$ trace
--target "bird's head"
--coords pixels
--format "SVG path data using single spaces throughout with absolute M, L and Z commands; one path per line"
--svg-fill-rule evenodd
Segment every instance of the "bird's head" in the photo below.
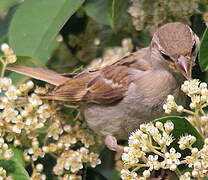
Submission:
M 176 71 L 181 73 L 185 78 L 190 79 L 191 77 L 192 65 L 193 67 L 194 63 L 199 47 L 199 39 L 195 33 L 188 27 L 190 26 L 177 22 L 175 23 L 169 23 L 161 27 L 154 33 L 153 38 L 151 43 L 151 47 L 152 47 L 156 50 L 159 55 L 161 60 L 166 61 L 166 62 L 170 67 Z

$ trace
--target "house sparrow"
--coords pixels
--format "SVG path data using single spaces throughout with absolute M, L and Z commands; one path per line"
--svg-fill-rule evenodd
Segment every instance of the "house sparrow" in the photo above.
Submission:
M 57 100 L 73 102 L 79 102 L 81 105 L 81 110 L 90 128 L 101 134 L 105 137 L 105 143 L 109 149 L 116 151 L 123 150 L 123 147 L 117 144 L 117 140 L 122 139 L 127 139 L 130 133 L 142 123 L 143 123 L 165 115 L 162 107 L 166 100 L 167 95 L 171 94 L 175 97 L 176 101 L 181 101 L 182 104 L 185 101 L 180 91 L 180 86 L 185 78 L 190 80 L 192 67 L 199 47 L 199 39 L 188 26 L 178 22 L 165 24 L 157 30 L 154 34 L 150 45 L 146 48 L 141 49 L 120 59 L 111 65 L 105 67 L 94 71 L 86 71 L 76 74 L 65 74 L 61 75 L 52 71 L 38 68 L 32 68 L 20 66 L 13 67 L 9 67 L 10 70 L 24 74 L 34 78 L 48 82 L 56 86 L 52 91 L 41 97 L 50 100 Z

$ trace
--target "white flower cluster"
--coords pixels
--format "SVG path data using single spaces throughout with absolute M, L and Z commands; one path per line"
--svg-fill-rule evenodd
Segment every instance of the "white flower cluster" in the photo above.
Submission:
M 8 64 L 10 64 L 16 62 L 17 58 L 13 51 L 9 46 L 9 45 L 5 43 L 1 45 L 1 50 L 4 54 L 5 57 L 4 62 Z
M 89 153 L 89 150 L 83 147 L 77 151 L 70 150 L 68 151 L 63 152 L 59 158 L 58 159 L 56 166 L 54 166 L 54 169 L 53 169 L 56 175 L 62 175 L 64 171 L 65 170 L 69 170 L 73 173 L 75 173 L 77 172 L 83 168 L 83 163 L 86 162 L 90 162 L 91 167 L 97 167 L 95 166 L 101 163 L 101 162 L 98 158 L 98 154 L 94 153 L 93 152 Z
M 13 180 L 12 176 L 7 176 L 6 170 L 1 167 L 0 168 L 0 180 Z
M 193 172 L 189 173 L 189 177 L 200 178 L 207 177 L 208 175 L 208 138 L 206 138 L 204 142 L 204 145 L 202 149 L 200 150 L 199 150 L 196 148 L 189 147 L 187 148 L 191 150 L 191 154 L 190 156 L 186 156 L 182 162 L 182 164 L 184 164 L 189 165 L 187 166 L 193 170 L 191 171 Z M 192 144 L 192 142 L 189 143 Z M 185 175 L 188 176 L 188 174 Z M 188 139 L 190 138 L 189 136 Z
M 139 129 L 132 133 L 130 137 L 128 142 L 129 146 L 124 148 L 124 152 L 122 156 L 122 159 L 124 163 L 124 168 L 121 172 L 121 176 L 124 180 L 132 178 L 129 177 L 135 177 L 133 179 L 138 179 L 136 172 L 141 168 L 147 168 L 143 173 L 143 178 L 148 178 L 153 170 L 158 170 L 161 168 L 166 169 L 175 170 L 180 163 L 179 159 L 182 155 L 172 148 L 168 151 L 167 147 L 171 144 L 174 140 L 170 133 L 174 128 L 174 124 L 170 121 L 168 121 L 164 124 L 157 121 L 155 125 L 151 123 L 147 124 L 141 124 Z M 163 161 L 159 160 L 159 157 L 163 157 Z M 150 155 L 149 153 L 155 153 L 153 154 Z M 128 170 L 132 168 L 132 171 Z
M 135 0 L 130 0 L 132 1 L 132 5 L 130 7 L 128 11 L 129 13 L 132 17 L 133 24 L 138 31 L 145 29 L 147 29 L 153 32 L 161 25 L 171 21 L 174 19 L 176 21 L 184 22 L 185 23 L 189 23 L 189 20 L 190 16 L 197 12 L 198 14 L 199 10 L 199 6 L 205 7 L 206 10 L 207 3 L 206 1 L 196 0 L 174 0 L 168 1 L 170 0 L 157 1 Z
M 156 122 L 154 126 L 152 123 L 146 124 L 142 124 L 138 130 L 132 133 L 130 137 L 129 136 L 128 147 L 124 147 L 124 152 L 122 155 L 122 159 L 124 163 L 124 167 L 121 171 L 121 176 L 123 180 L 144 180 L 149 178 L 153 170 L 166 169 L 173 171 L 179 176 L 180 180 L 184 180 L 193 177 L 205 177 L 208 173 L 208 139 L 205 139 L 205 143 L 202 149 L 198 150 L 196 147 L 192 147 L 196 140 L 195 136 L 188 135 L 181 137 L 178 142 L 180 150 L 189 149 L 192 154 L 185 157 L 181 157 L 181 153 L 177 152 L 175 148 L 169 146 L 175 141 L 171 135 L 171 133 L 174 128 L 174 124 L 170 121 L 165 122 L 167 123 Z M 192 172 L 184 172 L 184 174 L 178 173 L 179 172 L 178 166 L 183 164 L 188 167 L 193 169 Z M 141 175 L 141 170 L 143 171 Z
M 34 167 L 33 172 L 30 179 L 33 180 L 45 180 L 46 179 L 46 175 L 44 174 L 42 174 L 42 172 L 44 168 L 42 164 L 38 164 Z
M 83 163 L 89 163 L 93 167 L 101 163 L 97 153 L 91 152 L 88 148 L 95 143 L 94 138 L 88 131 L 80 126 L 84 125 L 78 122 L 73 125 L 67 124 L 63 117 L 59 115 L 59 107 L 54 103 L 46 101 L 47 102 L 42 101 L 36 93 L 31 93 L 34 86 L 32 81 L 22 84 L 18 87 L 13 85 L 11 79 L 4 77 L 0 79 L 0 88 L 4 95 L 1 97 L 0 106 L 0 159 L 5 160 L 10 159 L 12 152 L 8 147 L 4 140 L 16 146 L 28 147 L 24 149 L 24 157 L 26 161 L 32 163 L 38 160 L 38 158 L 44 158 L 46 153 L 54 154 L 57 158 L 57 165 L 54 166 L 54 173 L 63 178 L 70 176 L 76 178 L 80 177 L 76 174 L 83 168 Z M 41 163 L 37 168 L 34 168 L 31 177 L 33 179 L 44 179 L 47 177 L 40 171 L 41 167 Z M 39 134 L 45 134 L 45 140 L 44 145 L 39 139 Z M 71 149 L 79 143 L 79 147 L 76 151 Z M 43 90 L 37 87 L 35 91 L 38 92 Z M 84 145 L 80 147 L 80 141 Z M 67 173 L 69 169 L 71 173 Z
M 190 108 L 193 109 L 199 108 L 203 108 L 207 106 L 208 104 L 208 93 L 207 84 L 203 82 L 201 84 L 199 80 L 195 79 L 192 80 L 186 81 L 185 81 L 181 87 L 181 90 L 187 95 L 191 98 Z M 178 112 L 183 112 L 184 108 L 182 106 L 178 106 L 174 100 L 174 98 L 172 95 L 168 95 L 167 102 L 167 103 L 163 105 L 163 109 L 164 109 L 166 113 L 170 113 L 172 110 L 177 109 Z
M 182 91 L 188 95 L 191 99 L 190 108 L 193 109 L 206 105 L 208 105 L 208 93 L 207 84 L 202 82 L 201 84 L 200 81 L 196 79 L 192 79 L 194 80 L 186 81 L 185 81 L 181 88 Z
M 168 95 L 167 99 L 167 103 L 163 105 L 163 109 L 165 110 L 165 113 L 170 114 L 172 110 L 176 109 L 177 107 L 177 105 L 174 99 L 174 96 L 170 95 Z
M 146 179 L 151 176 L 151 171 L 155 170 L 164 169 L 168 169 L 175 172 L 179 176 L 180 180 L 186 180 L 194 178 L 200 178 L 208 176 L 208 131 L 207 133 L 208 125 L 208 114 L 204 110 L 208 105 L 208 93 L 207 84 L 199 81 L 200 80 L 192 79 L 194 80 L 185 81 L 181 87 L 181 90 L 191 98 L 190 107 L 192 110 L 185 109 L 182 105 L 177 105 L 172 95 L 168 95 L 166 104 L 163 105 L 163 109 L 164 109 L 166 113 L 170 113 L 174 110 L 177 110 L 179 112 L 184 112 L 190 114 L 187 118 L 198 130 L 202 137 L 205 137 L 204 146 L 200 150 L 192 146 L 196 141 L 196 137 L 189 135 L 182 136 L 178 141 L 179 148 L 182 150 L 190 150 L 191 154 L 184 157 L 182 157 L 180 153 L 176 151 L 176 149 L 170 147 L 174 140 L 171 133 L 174 128 L 174 124 L 168 120 L 165 124 L 157 121 L 154 126 L 152 123 L 140 125 L 140 129 L 132 133 L 132 134 L 129 138 L 129 146 L 124 148 L 124 152 L 122 156 L 122 159 L 124 163 L 124 168 L 121 172 L 121 176 L 123 180 L 129 179 L 133 180 L 140 179 Z M 178 166 L 182 164 L 191 169 L 191 171 L 184 172 L 183 174 L 179 171 Z M 144 169 L 143 174 L 139 173 L 139 169 Z
M 120 58 L 124 56 L 130 54 L 128 53 L 132 52 L 133 48 L 132 40 L 128 38 L 122 40 L 122 47 L 119 47 L 109 48 L 104 51 L 104 54 L 102 58 L 98 58 L 93 60 L 88 67 L 88 69 L 93 70 L 99 69 L 105 67 L 105 66 L 113 64 L 115 62 Z
M 188 135 L 187 136 L 181 137 L 178 143 L 179 144 L 179 148 L 183 150 L 187 148 L 190 149 L 191 149 L 191 148 L 193 144 L 196 140 L 196 138 L 194 136 Z
M 44 94 L 49 90 L 46 88 L 34 87 L 32 80 L 18 86 L 13 85 L 10 78 L 4 77 L 4 73 L 7 65 L 16 61 L 16 57 L 11 48 L 7 44 L 3 44 L 1 48 L 4 54 L 0 59 L 3 66 L 0 81 L 0 91 L 2 95 L 0 98 L 0 160 L 7 160 L 11 158 L 13 154 L 6 143 L 7 142 L 17 147 L 21 146 L 24 150 L 24 159 L 32 165 L 33 169 L 31 179 L 46 179 L 46 176 L 43 172 L 43 164 L 38 164 L 35 166 L 37 160 L 44 157 L 47 152 L 57 158 L 57 164 L 54 168 L 54 173 L 63 179 L 80 179 L 79 172 L 83 167 L 83 163 L 89 163 L 93 167 L 101 163 L 98 154 L 90 151 L 89 149 L 95 142 L 94 138 L 86 127 L 82 121 L 72 122 L 76 118 L 68 119 L 60 112 L 61 106 L 51 101 L 43 101 L 38 94 Z M 7 179 L 3 170 L 4 175 L 2 175 L 3 179 Z
M 0 160 L 9 160 L 13 155 L 13 151 L 10 149 L 9 148 L 7 142 L 6 144 L 3 138 L 0 138 Z
M 190 116 L 186 117 L 198 130 L 202 136 L 207 137 L 208 137 L 208 133 L 206 129 L 208 128 L 208 115 L 204 110 L 208 105 L 208 92 L 207 83 L 203 82 L 201 82 L 197 79 L 191 79 L 193 80 L 188 80 L 183 83 L 181 87 L 181 89 L 185 94 L 191 98 L 190 107 L 193 110 L 188 110 L 183 107 L 184 106 L 179 105 L 178 106 L 174 99 L 173 95 L 168 95 L 166 104 L 163 105 L 163 108 L 167 114 L 171 113 L 173 110 L 177 110 L 179 112 L 184 112 L 190 114 Z

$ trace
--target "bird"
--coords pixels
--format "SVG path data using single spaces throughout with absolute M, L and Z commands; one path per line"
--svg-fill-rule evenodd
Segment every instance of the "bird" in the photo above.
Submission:
M 167 95 L 172 94 L 177 102 L 185 103 L 185 97 L 181 92 L 180 87 L 185 79 L 191 79 L 191 73 L 198 51 L 200 42 L 197 36 L 188 25 L 178 22 L 172 22 L 164 25 L 156 30 L 148 47 L 142 48 L 119 59 L 115 62 L 111 64 L 96 70 L 86 70 L 80 73 L 71 73 L 59 74 L 51 70 L 21 66 L 8 67 L 8 69 L 49 83 L 55 85 L 53 89 L 41 97 L 45 99 L 80 103 L 80 109 L 89 127 L 96 132 L 103 136 L 105 145 L 112 151 L 123 151 L 123 146 L 118 144 L 118 140 L 127 140 L 130 133 L 139 127 L 141 123 L 149 122 L 165 115 L 162 105 L 166 102 Z

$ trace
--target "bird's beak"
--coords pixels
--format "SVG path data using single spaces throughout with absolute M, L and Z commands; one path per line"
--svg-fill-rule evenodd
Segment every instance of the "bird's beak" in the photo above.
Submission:
M 183 76 L 187 79 L 191 79 L 192 63 L 192 62 L 190 57 L 180 56 L 176 62 L 175 65 L 177 70 L 182 73 Z

